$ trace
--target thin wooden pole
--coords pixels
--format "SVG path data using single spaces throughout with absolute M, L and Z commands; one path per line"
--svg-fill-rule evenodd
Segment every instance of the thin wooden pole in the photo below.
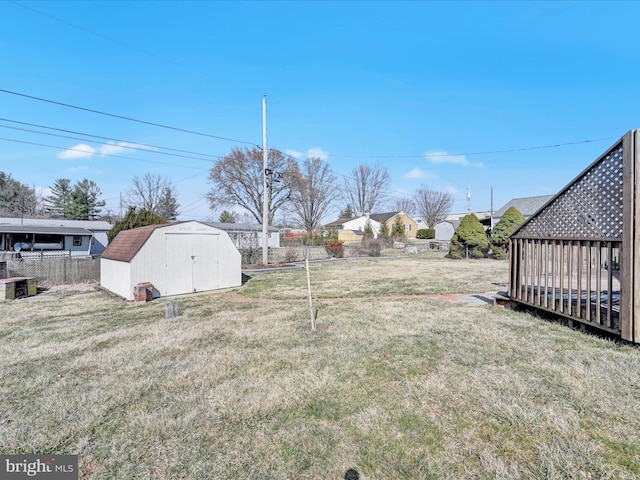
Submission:
M 308 294 L 310 310 L 311 328 L 312 331 L 316 331 L 316 320 L 313 305 L 311 285 L 310 278 L 309 261 L 308 254 L 305 259 L 306 273 L 307 278 Z

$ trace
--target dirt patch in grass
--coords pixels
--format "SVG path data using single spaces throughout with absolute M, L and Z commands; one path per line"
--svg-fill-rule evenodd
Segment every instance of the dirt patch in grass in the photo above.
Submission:
M 100 287 L 98 282 L 86 282 L 82 283 L 63 285 L 55 285 L 43 288 L 42 289 L 38 288 L 38 295 L 45 295 L 59 298 L 63 298 L 76 295 L 79 295 L 96 292 L 100 291 Z

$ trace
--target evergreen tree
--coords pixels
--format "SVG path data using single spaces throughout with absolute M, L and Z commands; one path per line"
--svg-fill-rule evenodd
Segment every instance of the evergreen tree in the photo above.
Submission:
M 45 199 L 53 216 L 60 216 L 67 219 L 71 212 L 69 211 L 72 200 L 72 194 L 71 179 L 61 178 L 55 180 L 54 185 L 50 187 L 51 193 L 52 194 Z
M 37 209 L 37 200 L 34 187 L 32 188 L 12 178 L 11 174 L 6 174 L 0 171 L 0 212 L 4 215 L 12 216 L 16 217 L 35 214 Z
M 524 223 L 525 219 L 518 209 L 512 206 L 505 212 L 496 226 L 492 230 L 490 239 L 493 256 L 497 259 L 505 259 L 507 255 L 506 250 L 508 238 L 518 227 Z
M 392 225 L 392 237 L 404 237 L 405 235 L 405 229 L 402 217 L 400 215 L 396 215 L 396 216 Z
M 87 179 L 81 181 L 76 183 L 71 193 L 71 202 L 68 208 L 68 213 L 67 218 L 78 220 L 93 220 L 101 211 L 101 209 L 107 202 L 97 199 L 101 193 L 101 191 L 96 183 Z
M 155 211 L 159 216 L 163 217 L 168 220 L 176 220 L 178 215 L 180 214 L 179 209 L 179 205 L 175 196 L 171 185 L 168 185 L 163 188 L 162 193 L 160 197 Z
M 367 220 L 364 227 L 363 236 L 363 240 L 366 239 L 372 239 L 374 236 L 374 232 L 370 220 Z
M 378 235 L 378 238 L 382 240 L 387 240 L 389 237 L 389 229 L 386 217 L 382 217 L 380 223 L 380 227 Z
M 340 211 L 339 216 L 339 218 L 344 219 L 348 219 L 353 218 L 354 215 L 352 207 L 349 203 L 348 205 L 346 205 L 344 209 Z
M 236 223 L 237 219 L 237 215 L 231 211 L 225 210 L 220 214 L 219 221 L 221 223 Z
M 473 258 L 482 258 L 488 248 L 488 240 L 484 228 L 477 218 L 474 214 L 470 214 L 463 217 L 460 224 L 457 228 L 451 240 L 449 255 L 452 258 L 460 258 L 466 255 L 468 249 L 469 255 Z
M 525 219 L 519 210 L 512 206 L 505 212 L 498 223 L 496 224 L 491 233 L 491 242 L 492 246 L 496 246 L 504 248 L 510 235 L 525 221 Z
M 110 243 L 117 235 L 121 231 L 148 225 L 163 224 L 167 222 L 165 218 L 145 209 L 138 210 L 134 207 L 129 207 L 128 211 L 122 219 L 114 225 L 108 234 L 108 239 Z

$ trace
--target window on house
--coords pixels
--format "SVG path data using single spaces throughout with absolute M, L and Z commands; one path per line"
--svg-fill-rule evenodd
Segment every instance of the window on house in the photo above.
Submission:
M 82 244 L 82 237 L 80 236 L 73 236 L 73 246 L 81 246 Z
M 409 224 L 405 224 L 405 231 L 411 231 L 411 225 Z

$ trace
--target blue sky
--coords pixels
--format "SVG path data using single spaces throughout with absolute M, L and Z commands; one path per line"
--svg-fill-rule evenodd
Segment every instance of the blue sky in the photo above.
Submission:
M 18 1 L 0 0 L 0 149 L 0 170 L 31 186 L 46 189 L 58 178 L 91 179 L 101 188 L 107 211 L 119 212 L 121 193 L 126 195 L 133 177 L 151 173 L 168 177 L 175 183 L 183 219 L 217 220 L 219 213 L 210 211 L 204 196 L 211 186 L 206 180 L 212 157 L 185 158 L 162 155 L 156 150 L 127 150 L 120 145 L 154 145 L 219 157 L 236 147 L 262 143 L 261 97 L 267 95 L 268 145 L 301 156 L 319 154 L 341 179 L 360 163 L 387 166 L 393 181 L 387 195 L 391 198 L 409 197 L 422 185 L 454 193 L 454 211 L 467 211 L 466 187 L 470 184 L 472 210 L 489 210 L 492 187 L 496 209 L 512 198 L 556 193 L 628 130 L 640 127 L 639 2 L 328 2 Z M 39 101 L 20 94 L 203 133 L 224 139 L 194 135 Z M 51 127 L 119 140 L 112 141 L 79 135 L 82 139 L 61 138 L 19 130 L 14 127 L 60 134 Z M 72 152 L 70 148 L 85 148 L 86 153 Z M 16 121 L 48 127 L 30 127 Z

